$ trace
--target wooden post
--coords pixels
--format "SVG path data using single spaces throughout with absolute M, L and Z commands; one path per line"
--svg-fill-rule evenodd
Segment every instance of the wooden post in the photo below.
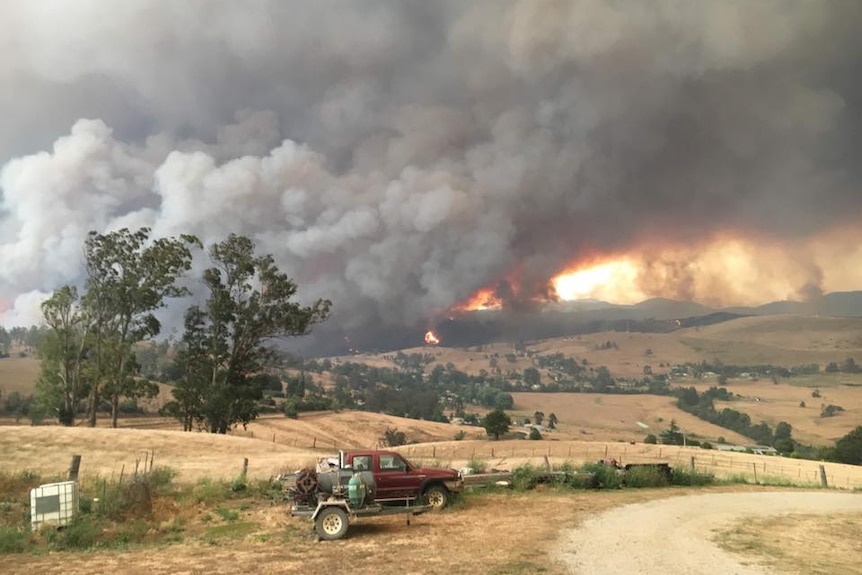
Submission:
M 491 449 L 491 458 L 494 458 L 495 456 L 495 451 L 493 447 Z
M 548 456 L 544 456 L 544 464 L 546 472 L 551 470 L 551 466 L 549 461 Z
M 79 471 L 81 459 L 81 455 L 73 455 L 71 461 L 70 466 L 68 472 L 68 480 L 77 480 L 78 478 Z
M 312 448 L 315 449 L 316 447 L 316 437 L 313 437 L 313 444 Z
M 606 445 L 605 444 L 604 457 L 607 458 L 608 452 L 608 446 Z
M 247 476 L 248 466 L 248 459 L 247 457 L 243 459 L 242 471 L 241 472 L 241 477 L 244 478 Z
M 432 458 L 436 457 L 436 446 L 432 446 Z
M 826 471 L 825 470 L 825 466 L 822 464 L 820 464 L 819 467 L 821 481 L 821 485 L 824 487 L 828 487 Z
M 752 464 L 753 466 L 755 483 L 758 483 L 757 476 L 757 471 L 756 462 L 753 462 Z
M 150 472 L 152 472 L 154 459 L 154 450 L 151 450 L 150 457 Z
M 690 467 L 692 472 L 695 472 L 696 467 L 695 460 L 695 456 L 691 456 L 690 459 Z

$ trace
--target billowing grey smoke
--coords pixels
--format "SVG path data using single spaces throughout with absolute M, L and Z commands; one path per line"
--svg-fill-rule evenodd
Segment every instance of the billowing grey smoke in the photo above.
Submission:
M 81 279 L 81 245 L 87 230 L 149 225 L 159 234 L 193 233 L 210 243 L 232 232 L 249 234 L 299 281 L 304 295 L 329 297 L 336 303 L 333 324 L 354 331 L 370 325 L 413 325 L 427 320 L 473 292 L 517 271 L 523 292 L 541 291 L 559 267 L 586 251 L 624 249 L 640 242 L 689 243 L 719 230 L 773 237 L 801 237 L 856 220 L 862 210 L 859 152 L 862 147 L 862 82 L 857 63 L 862 49 L 862 3 L 855 0 L 672 0 L 298 1 L 260 2 L 97 0 L 72 2 L 32 0 L 0 3 L 0 166 L 0 308 L 9 323 L 29 317 L 44 292 Z M 815 265 L 804 288 L 816 291 L 820 273 Z

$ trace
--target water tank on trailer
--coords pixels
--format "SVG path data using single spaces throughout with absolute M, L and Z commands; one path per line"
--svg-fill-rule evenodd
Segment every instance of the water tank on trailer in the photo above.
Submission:
M 78 511 L 78 481 L 68 481 L 41 485 L 30 490 L 31 514 L 31 526 L 34 531 L 44 526 L 65 526 L 71 523 Z

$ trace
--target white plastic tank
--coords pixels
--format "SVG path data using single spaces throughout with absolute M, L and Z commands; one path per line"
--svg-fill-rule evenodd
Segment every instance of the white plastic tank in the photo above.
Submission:
M 30 491 L 31 510 L 30 510 L 32 530 L 36 531 L 44 526 L 65 526 L 71 523 L 78 511 L 78 481 L 67 481 L 63 482 L 40 485 Z

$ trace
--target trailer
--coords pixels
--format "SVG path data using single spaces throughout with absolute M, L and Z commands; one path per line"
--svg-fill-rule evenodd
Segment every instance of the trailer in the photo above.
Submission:
M 351 505 L 350 501 L 341 497 L 334 497 L 319 502 L 314 509 L 292 508 L 291 515 L 301 517 L 310 517 L 314 523 L 315 532 L 320 540 L 336 540 L 345 537 L 350 523 L 362 518 L 402 515 L 406 515 L 406 523 L 409 527 L 412 517 L 430 510 L 432 506 L 424 505 L 388 506 L 380 504 L 371 504 L 358 507 Z
M 287 485 L 287 491 L 290 502 L 290 515 L 298 517 L 307 517 L 312 519 L 317 537 L 322 540 L 337 540 L 346 536 L 350 523 L 362 518 L 378 517 L 405 514 L 408 526 L 412 517 L 432 509 L 432 505 L 417 505 L 410 499 L 406 499 L 403 505 L 385 504 L 375 501 L 376 485 L 372 472 L 355 471 L 349 466 L 321 470 L 308 468 L 295 472 Z

